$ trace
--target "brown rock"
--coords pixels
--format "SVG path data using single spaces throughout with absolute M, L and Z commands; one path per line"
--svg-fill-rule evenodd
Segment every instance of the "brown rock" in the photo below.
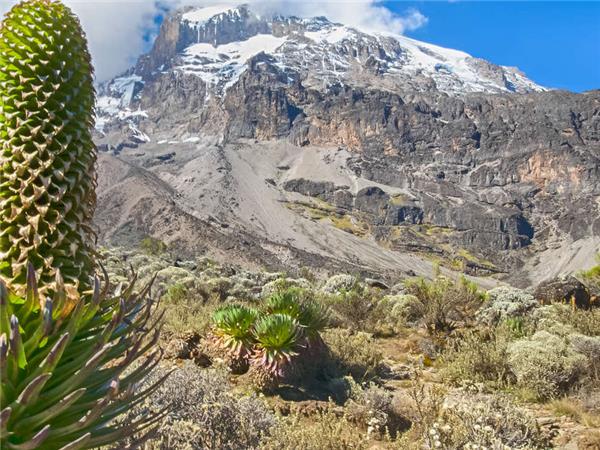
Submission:
M 590 294 L 586 287 L 578 280 L 571 276 L 564 276 L 545 281 L 538 285 L 534 292 L 534 296 L 541 304 L 562 303 L 568 303 L 573 304 L 577 307 L 587 309 L 591 306 L 590 299 Z

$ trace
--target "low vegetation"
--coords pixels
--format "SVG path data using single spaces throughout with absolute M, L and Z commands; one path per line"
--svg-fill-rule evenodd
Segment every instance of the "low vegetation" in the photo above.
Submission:
M 591 449 L 600 446 L 600 313 L 598 307 L 600 265 L 579 274 L 590 300 L 582 311 L 577 303 L 541 305 L 530 293 L 503 285 L 485 292 L 465 277 L 454 279 L 435 272 L 432 278 L 402 279 L 389 289 L 385 283 L 345 274 L 335 275 L 323 282 L 304 269 L 305 278 L 294 278 L 282 273 L 250 272 L 209 260 L 171 261 L 166 243 L 149 236 L 141 240 L 138 250 L 95 251 L 91 226 L 95 200 L 95 151 L 88 126 L 93 122 L 94 91 L 89 52 L 77 18 L 58 1 L 26 0 L 11 10 L 0 29 L 0 73 L 3 115 L 0 124 L 4 163 L 0 166 L 2 223 L 0 278 L 0 447 L 10 449 L 76 449 L 104 447 L 162 449 L 463 449 L 504 448 L 543 449 L 564 445 Z M 335 227 L 363 237 L 369 226 L 324 204 L 314 204 L 307 210 L 315 220 L 330 220 Z M 539 415 L 563 416 L 561 424 L 572 421 L 571 433 L 560 436 L 552 421 Z M 52 102 L 22 101 L 39 93 L 60 99 L 60 109 Z M 104 282 L 99 281 L 99 254 L 105 258 Z M 30 71 L 35 67 L 45 71 L 33 85 Z M 473 256 L 462 251 L 460 261 L 477 262 Z M 440 234 L 444 230 L 424 228 L 424 234 Z M 163 304 L 150 299 L 152 286 Z M 37 135 L 47 125 L 53 133 Z M 164 316 L 166 334 L 160 335 Z
M 596 255 L 597 265 L 586 271 L 580 272 L 580 277 L 589 288 L 594 296 L 595 302 L 600 302 L 600 253 Z
M 418 299 L 418 313 L 421 317 L 422 322 L 430 334 L 448 333 L 460 325 L 467 325 L 483 302 L 484 293 L 480 291 L 475 284 L 462 277 L 457 281 L 438 274 L 431 282 L 423 278 L 406 281 L 406 290 Z
M 251 367 L 255 384 L 265 391 L 270 391 L 277 386 L 279 382 L 289 376 L 305 358 L 308 353 L 315 355 L 323 348 L 321 333 L 328 325 L 329 312 L 327 308 L 316 302 L 303 298 L 303 290 L 291 287 L 272 294 L 257 306 L 261 309 L 235 304 L 229 304 L 218 309 L 213 315 L 213 333 L 216 353 L 222 350 L 229 363 L 232 372 L 240 374 L 246 373 Z
M 577 435 L 592 442 L 600 404 L 600 384 L 598 380 L 598 309 L 581 310 L 565 304 L 542 305 L 524 290 L 501 286 L 484 292 L 464 278 L 449 278 L 437 273 L 430 279 L 408 278 L 388 289 L 372 286 L 353 275 L 338 274 L 327 280 L 293 278 L 286 274 L 235 272 L 200 260 L 180 264 L 186 272 L 177 271 L 175 287 L 164 286 L 163 305 L 200 309 L 204 319 L 197 325 L 190 319 L 185 333 L 179 320 L 178 331 L 165 336 L 165 345 L 171 346 L 179 335 L 194 351 L 179 352 L 207 369 L 194 369 L 228 374 L 227 388 L 231 401 L 261 401 L 260 414 L 268 413 L 270 425 L 258 434 L 235 437 L 252 449 L 293 448 L 298 441 L 305 448 L 358 449 L 375 447 L 389 449 L 434 448 L 519 448 L 544 449 L 559 445 L 563 419 L 582 429 Z M 173 429 L 161 427 L 160 442 L 177 442 Z M 207 288 L 218 284 L 226 286 L 220 293 Z M 194 440 L 207 439 L 198 428 Z M 167 329 L 174 330 L 171 317 L 167 314 Z M 205 444 L 191 444 L 191 448 L 210 448 Z M 549 418 L 555 417 L 556 423 L 544 425 Z M 172 448 L 190 448 L 178 443 Z M 210 281 L 228 279 L 228 283 Z

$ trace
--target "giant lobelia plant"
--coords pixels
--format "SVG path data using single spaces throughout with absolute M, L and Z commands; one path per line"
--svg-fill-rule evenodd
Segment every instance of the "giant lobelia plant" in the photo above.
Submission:
M 96 151 L 91 139 L 90 128 L 93 124 L 94 93 L 91 64 L 86 41 L 78 19 L 61 2 L 50 0 L 27 0 L 13 7 L 3 20 L 0 32 L 0 449 L 79 449 L 107 445 L 152 426 L 161 416 L 152 415 L 129 421 L 118 420 L 120 416 L 149 395 L 156 385 L 139 392 L 137 385 L 159 361 L 160 353 L 156 346 L 159 330 L 147 286 L 136 293 L 133 279 L 127 287 L 117 287 L 110 295 L 107 276 L 103 286 L 97 278 L 91 221 L 95 204 L 95 173 Z

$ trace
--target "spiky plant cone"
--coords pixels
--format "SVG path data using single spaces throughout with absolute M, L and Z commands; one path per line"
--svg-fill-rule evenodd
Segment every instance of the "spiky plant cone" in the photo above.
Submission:
M 0 273 L 17 293 L 24 294 L 27 264 L 31 262 L 40 277 L 40 290 L 51 292 L 57 269 L 63 276 L 67 289 L 82 291 L 89 287 L 94 268 L 93 235 L 90 226 L 95 204 L 95 167 L 96 155 L 89 128 L 93 125 L 94 92 L 91 65 L 86 41 L 77 17 L 61 3 L 49 0 L 28 0 L 17 5 L 4 17 L 0 30 Z
M 146 298 L 150 286 L 135 295 L 133 284 L 111 296 L 101 289 L 99 281 L 95 280 L 93 296 L 86 301 L 82 297 L 74 307 L 67 298 L 62 281 L 58 278 L 53 298 L 40 296 L 33 268 L 31 266 L 24 298 L 16 295 L 8 290 L 0 277 L 0 449 L 86 449 L 114 443 L 125 437 L 141 431 L 161 419 L 162 415 L 146 415 L 132 423 L 113 421 L 119 416 L 151 394 L 161 381 L 143 391 L 137 391 L 136 385 L 158 364 L 161 353 L 156 347 L 159 331 L 156 323 L 161 318 L 153 318 L 153 306 Z M 147 337 L 147 329 L 155 330 L 151 337 Z
M 152 425 L 160 416 L 146 415 L 134 422 L 115 420 L 149 395 L 157 385 L 139 393 L 136 386 L 158 362 L 161 353 L 155 347 L 159 331 L 152 317 L 152 303 L 146 299 L 149 287 L 135 295 L 133 282 L 124 290 L 118 289 L 113 296 L 101 291 L 99 281 L 90 282 L 94 270 L 92 233 L 89 227 L 95 203 L 95 151 L 90 135 L 94 97 L 89 53 L 78 20 L 60 3 L 48 0 L 30 0 L 13 7 L 0 27 L 0 400 L 0 449 L 24 450 L 33 448 L 72 450 L 108 445 Z

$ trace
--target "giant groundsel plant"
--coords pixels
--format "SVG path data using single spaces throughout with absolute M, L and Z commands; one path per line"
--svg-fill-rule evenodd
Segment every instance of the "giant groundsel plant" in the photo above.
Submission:
M 156 347 L 159 325 L 148 297 L 149 285 L 136 293 L 133 280 L 127 287 L 118 287 L 111 295 L 106 275 L 103 285 L 95 275 L 95 257 L 90 226 L 95 200 L 95 151 L 89 131 L 93 123 L 94 94 L 89 53 L 78 19 L 60 2 L 49 0 L 26 0 L 16 6 L 4 17 L 0 30 L 0 448 L 22 450 L 38 448 L 72 450 L 107 445 L 147 428 L 160 419 L 160 415 L 149 415 L 136 420 L 119 420 L 120 416 L 151 393 L 156 385 L 138 392 L 137 385 L 159 361 L 160 352 Z
M 261 311 L 239 305 L 229 304 L 213 313 L 213 333 L 216 338 L 217 350 L 224 350 L 229 359 L 230 369 L 235 373 L 244 373 L 251 369 L 254 375 L 254 381 L 261 389 L 268 391 L 273 389 L 297 368 L 298 363 L 302 362 L 302 357 L 317 356 L 319 351 L 323 350 L 323 342 L 319 334 L 330 324 L 330 313 L 327 307 L 313 300 L 305 299 L 303 291 L 293 288 L 276 293 L 265 299 Z M 304 362 L 309 362 L 305 357 Z

